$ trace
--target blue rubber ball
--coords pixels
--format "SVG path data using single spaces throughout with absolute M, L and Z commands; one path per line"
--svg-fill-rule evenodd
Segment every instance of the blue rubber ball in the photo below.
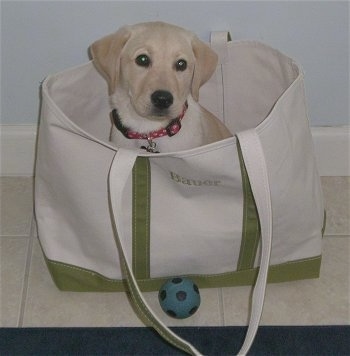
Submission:
M 169 280 L 162 286 L 159 292 L 158 298 L 161 306 L 164 312 L 173 318 L 182 319 L 189 317 L 195 313 L 198 309 L 201 301 L 200 294 L 197 286 L 191 279 L 183 277 L 176 277 Z

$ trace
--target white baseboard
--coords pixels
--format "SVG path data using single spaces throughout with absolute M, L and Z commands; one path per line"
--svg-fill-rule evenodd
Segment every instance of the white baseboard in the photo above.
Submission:
M 319 172 L 321 176 L 350 176 L 350 126 L 340 126 L 338 127 L 313 127 L 311 128 L 314 144 L 315 154 Z
M 0 125 L 1 148 L 0 161 L 0 176 L 32 176 L 34 171 L 34 162 L 37 125 Z M 350 138 L 350 126 L 343 126 L 341 127 L 312 127 L 312 134 L 314 141 L 315 153 L 319 171 L 321 176 L 350 176 L 350 152 L 349 148 Z
M 1 149 L 0 154 L 0 176 L 32 176 L 34 171 L 35 149 L 36 143 L 37 125 L 0 125 L 0 145 Z

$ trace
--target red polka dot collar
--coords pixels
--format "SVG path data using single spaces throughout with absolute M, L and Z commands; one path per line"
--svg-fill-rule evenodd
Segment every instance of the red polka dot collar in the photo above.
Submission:
M 166 135 L 170 137 L 173 136 L 179 132 L 181 128 L 181 121 L 185 114 L 188 107 L 187 100 L 181 114 L 181 115 L 174 119 L 164 128 L 146 133 L 140 133 L 132 130 L 122 124 L 121 119 L 116 109 L 112 110 L 112 116 L 113 122 L 116 127 L 126 138 L 131 139 L 144 139 L 151 140 L 162 137 Z

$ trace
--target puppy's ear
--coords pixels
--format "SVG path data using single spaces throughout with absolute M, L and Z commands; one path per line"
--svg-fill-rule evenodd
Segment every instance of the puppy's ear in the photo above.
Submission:
M 115 33 L 108 35 L 93 43 L 90 47 L 90 52 L 92 56 L 94 63 L 96 67 L 106 79 L 108 83 L 109 89 L 109 95 L 113 94 L 116 88 L 117 82 L 119 77 L 120 57 L 123 48 L 126 43 L 131 35 L 130 27 L 126 26 L 121 28 Z
M 210 47 L 196 37 L 194 37 L 192 41 L 192 48 L 196 59 L 193 77 L 192 82 L 192 88 L 191 92 L 194 100 L 199 101 L 199 89 L 204 83 L 208 81 L 214 72 L 216 68 L 218 60 L 218 56 Z

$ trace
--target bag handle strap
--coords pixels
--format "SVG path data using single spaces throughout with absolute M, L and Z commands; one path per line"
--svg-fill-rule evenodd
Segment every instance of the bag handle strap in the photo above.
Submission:
M 272 237 L 272 214 L 270 192 L 265 158 L 260 140 L 254 129 L 245 131 L 237 135 L 239 140 L 243 156 L 259 215 L 261 228 L 261 241 L 262 250 L 260 267 L 252 299 L 252 307 L 249 325 L 244 343 L 238 355 L 246 355 L 252 344 L 258 328 L 263 308 L 270 256 Z M 112 221 L 114 228 L 115 236 L 128 289 L 138 311 L 163 338 L 176 347 L 192 355 L 202 355 L 197 349 L 185 340 L 181 338 L 168 328 L 155 314 L 147 303 L 142 294 L 132 270 L 130 258 L 126 255 L 126 239 L 121 219 L 123 208 L 121 198 L 131 173 L 137 157 L 137 152 L 120 148 L 114 156 L 109 175 L 109 191 Z
M 239 353 L 240 355 L 244 355 L 249 351 L 254 339 L 259 325 L 264 303 L 272 243 L 272 211 L 270 187 L 269 182 L 265 157 L 262 145 L 259 137 L 255 129 L 250 129 L 237 134 L 251 187 L 257 208 L 260 222 L 261 234 L 261 257 L 259 271 L 252 298 L 252 304 L 249 325 L 244 343 Z
M 218 55 L 218 60 L 219 64 L 223 64 L 228 62 L 229 60 L 228 42 L 231 41 L 231 37 L 230 32 L 226 31 L 212 31 L 210 37 L 210 43 L 211 47 Z

